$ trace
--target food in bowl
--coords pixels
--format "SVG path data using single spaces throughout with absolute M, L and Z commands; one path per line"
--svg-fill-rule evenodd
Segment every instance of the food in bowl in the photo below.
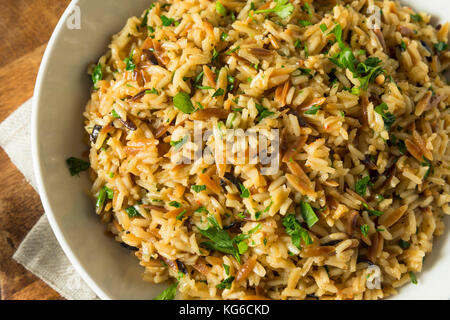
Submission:
M 130 18 L 123 29 L 114 36 L 106 54 L 89 69 L 94 86 L 84 114 L 90 141 L 90 172 L 97 213 L 117 240 L 137 257 L 144 270 L 144 280 L 156 283 L 173 281 L 157 299 L 174 299 L 176 291 L 181 299 L 380 299 L 396 294 L 398 288 L 410 282 L 417 283 L 425 255 L 432 250 L 433 238 L 444 233 L 443 214 L 449 214 L 449 111 L 450 89 L 443 75 L 450 65 L 450 55 L 447 42 L 450 23 L 432 27 L 428 15 L 389 1 L 239 1 L 175 0 L 154 3 L 139 17 Z M 265 171 L 261 162 L 252 162 L 251 151 L 261 145 L 261 140 L 248 138 L 249 144 L 232 144 L 233 151 L 241 151 L 243 156 L 225 156 L 218 150 L 227 145 L 229 132 L 238 129 L 255 132 L 271 139 L 263 149 L 276 156 L 275 171 Z M 194 136 L 198 124 L 202 133 L 211 132 L 196 145 Z M 70 159 L 74 174 L 87 167 L 75 159 Z M 192 154 L 207 147 L 211 154 L 192 160 Z

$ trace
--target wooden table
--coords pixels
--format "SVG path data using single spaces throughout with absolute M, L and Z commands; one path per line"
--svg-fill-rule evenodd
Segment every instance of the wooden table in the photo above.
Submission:
M 64 10 L 71 0 L 0 0 L 0 122 L 7 118 L 12 112 L 26 101 L 32 97 L 35 81 L 42 56 L 52 32 Z M 5 152 L 0 147 L 0 295 L 0 299 L 63 299 L 60 295 L 13 260 L 12 256 L 27 233 L 43 213 L 43 209 L 38 195 L 34 190 L 25 180 L 23 176 L 11 162 Z

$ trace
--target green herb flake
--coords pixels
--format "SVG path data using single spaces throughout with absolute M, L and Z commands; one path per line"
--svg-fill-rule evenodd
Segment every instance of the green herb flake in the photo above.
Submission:
M 225 93 L 224 89 L 220 88 L 216 90 L 212 97 L 215 98 L 213 97 L 218 97 L 224 95 Z
M 204 247 L 224 253 L 233 255 L 237 260 L 240 264 L 240 258 L 238 250 L 235 248 L 234 243 L 227 232 L 220 227 L 217 221 L 211 214 L 208 218 L 209 225 L 207 229 L 198 229 L 201 235 L 210 240 L 200 243 Z
M 126 209 L 126 213 L 127 213 L 129 218 L 137 217 L 141 217 L 140 213 L 137 211 L 135 207 L 131 206 Z
M 248 244 L 246 242 L 242 241 L 243 242 L 239 242 L 238 245 L 237 244 L 239 254 L 245 254 L 243 253 L 247 252 L 248 248 Z
M 424 162 L 421 163 L 421 166 L 428 167 L 428 169 L 425 174 L 424 177 L 425 180 L 433 170 L 433 166 L 431 161 L 423 156 Z
M 375 108 L 375 112 L 376 112 L 382 116 L 386 130 L 389 130 L 393 123 L 395 122 L 396 118 L 392 113 L 385 111 L 389 109 L 388 108 L 387 104 L 383 102 Z
M 406 51 L 406 44 L 402 39 L 400 46 L 402 52 Z
M 188 93 L 183 92 L 179 92 L 173 99 L 174 106 L 178 109 L 184 113 L 189 114 L 193 113 L 195 110 L 190 97 Z
M 185 137 L 177 141 L 170 141 L 170 145 L 174 147 L 177 151 L 187 142 L 189 137 L 187 136 L 185 136 Z
M 235 278 L 234 276 L 230 276 L 217 285 L 216 284 L 216 288 L 222 290 L 227 289 L 231 289 L 232 283 L 233 282 Z
M 70 174 L 73 176 L 78 175 L 80 172 L 88 170 L 90 167 L 90 163 L 86 161 L 73 157 L 71 157 L 66 160 L 66 163 L 69 169 Z
M 410 270 L 409 274 L 411 282 L 412 283 L 416 285 L 418 284 L 417 278 L 416 278 L 415 274 L 411 271 Z
M 102 66 L 99 62 L 93 70 L 91 77 L 93 84 L 96 85 L 98 81 L 102 80 L 103 78 Z
M 362 235 L 366 237 L 368 236 L 369 226 L 366 224 L 365 224 L 360 227 Z
M 287 214 L 282 220 L 283 225 L 285 228 L 287 234 L 291 236 L 291 240 L 294 245 L 298 248 L 300 249 L 301 248 L 301 244 L 302 240 L 305 245 L 308 245 L 313 243 L 313 242 L 309 234 L 306 230 L 302 228 L 300 224 L 293 214 Z
M 370 180 L 370 176 L 367 176 L 363 178 L 358 180 L 355 185 L 355 190 L 359 195 L 363 197 L 366 195 L 367 187 L 367 186 L 371 184 Z
M 423 20 L 422 16 L 419 14 L 411 14 L 410 16 L 412 21 L 417 22 L 422 22 Z
M 367 212 L 371 215 L 376 216 L 380 216 L 384 214 L 383 212 L 375 210 L 370 210 L 367 204 L 368 203 L 362 203 L 363 206 Z
M 313 209 L 309 203 L 302 201 L 300 204 L 301 213 L 303 218 L 307 224 L 310 229 L 313 225 L 315 225 L 319 220 Z
M 224 32 L 222 32 L 220 37 L 221 41 L 226 41 L 227 37 L 228 39 L 228 34 L 227 34 Z
M 114 198 L 113 197 L 113 190 L 109 189 L 108 187 L 104 186 L 99 192 L 97 197 L 96 204 L 96 208 L 98 209 L 102 208 L 107 198 L 110 199 Z
M 155 88 L 150 89 L 152 90 L 145 90 L 145 94 L 150 94 L 159 95 L 158 89 L 157 91 Z
M 312 25 L 313 24 L 309 21 L 305 20 L 299 20 L 299 22 L 298 22 L 300 26 L 304 27 Z
M 161 19 L 163 26 L 171 26 L 175 21 L 174 19 L 166 17 L 165 15 L 161 15 Z
M 171 201 L 170 203 L 169 201 L 169 206 L 175 207 L 176 208 L 180 208 L 181 206 L 182 205 L 178 202 L 176 201 Z
M 198 193 L 202 191 L 206 190 L 206 185 L 192 185 L 191 187 L 193 191 L 196 191 L 194 192 Z
M 254 12 L 255 14 L 264 13 L 275 13 L 282 19 L 284 19 L 288 17 L 292 14 L 294 10 L 294 6 L 288 1 L 290 0 L 275 0 L 276 6 L 273 8 L 269 9 L 257 10 Z
M 268 111 L 268 109 L 261 105 L 255 103 L 255 106 L 259 113 L 257 118 L 256 119 L 257 122 L 259 122 L 263 120 L 265 118 L 270 116 L 274 114 L 274 112 L 272 112 Z
M 124 61 L 126 65 L 126 70 L 129 71 L 134 71 L 136 67 L 136 66 L 133 61 L 133 57 L 134 51 L 130 56 L 124 59 Z
M 296 48 L 300 48 L 301 46 L 301 42 L 298 38 L 294 43 L 294 47 Z
M 322 23 L 320 26 L 321 31 L 323 32 L 327 31 L 328 28 L 326 24 Z
M 225 16 L 227 14 L 227 10 L 226 9 L 221 2 L 217 1 L 216 1 L 215 5 L 217 13 L 222 16 Z
M 317 114 L 318 110 L 322 107 L 319 105 L 314 105 L 312 106 L 307 110 L 303 113 L 309 115 L 313 115 Z
M 310 6 L 309 7 L 309 3 L 306 2 L 302 7 L 302 10 L 308 14 L 310 16 L 312 16 L 312 12 Z
M 159 295 L 155 298 L 153 299 L 156 300 L 172 300 L 175 298 L 176 292 L 178 286 L 178 282 L 177 282 L 173 284 L 172 284 Z
M 444 51 L 448 49 L 448 44 L 444 42 L 437 42 L 439 43 L 435 43 L 434 46 L 437 51 L 440 52 Z
M 246 188 L 245 187 L 243 184 L 239 184 L 240 188 L 241 196 L 243 198 L 248 198 L 250 195 L 250 191 Z
M 409 249 L 410 247 L 410 243 L 407 241 L 401 240 L 400 239 L 398 243 L 400 247 L 404 250 Z
M 225 53 L 225 54 L 229 55 L 239 50 L 240 48 L 240 46 L 238 46 L 236 47 L 232 49 L 231 49 Z
M 184 216 L 185 215 L 187 211 L 185 210 L 183 210 L 176 218 L 176 220 L 182 221 Z
M 224 269 L 227 276 L 230 274 L 230 266 L 226 264 L 223 264 Z

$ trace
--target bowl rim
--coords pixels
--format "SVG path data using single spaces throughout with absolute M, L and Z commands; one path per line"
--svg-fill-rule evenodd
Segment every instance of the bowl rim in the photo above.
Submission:
M 61 230 L 50 205 L 43 179 L 40 152 L 38 146 L 38 133 L 39 125 L 38 121 L 39 109 L 43 84 L 43 80 L 49 66 L 50 59 L 49 58 L 54 46 L 60 35 L 61 31 L 65 24 L 68 16 L 72 13 L 74 8 L 80 0 L 72 0 L 65 10 L 58 22 L 54 30 L 48 43 L 41 62 L 35 84 L 33 95 L 31 121 L 31 145 L 33 169 L 36 181 L 38 191 L 44 210 L 44 214 L 46 215 L 55 236 L 62 248 L 65 254 L 71 263 L 82 278 L 98 297 L 104 300 L 111 300 L 111 298 L 102 290 L 85 270 L 77 258 L 72 251 L 64 235 Z

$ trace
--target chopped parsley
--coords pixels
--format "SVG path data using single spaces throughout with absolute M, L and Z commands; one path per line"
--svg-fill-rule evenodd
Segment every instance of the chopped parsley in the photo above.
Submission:
M 417 22 L 422 22 L 423 20 L 422 16 L 419 14 L 411 14 L 410 16 L 412 21 Z
M 161 18 L 163 26 L 171 26 L 175 21 L 174 19 L 166 17 L 165 15 L 161 15 Z
M 74 176 L 80 173 L 80 172 L 88 170 L 90 167 L 90 163 L 86 161 L 73 157 L 71 157 L 66 160 L 66 163 L 69 169 L 70 174 L 73 176 Z
M 152 90 L 145 90 L 146 95 L 147 94 L 150 94 L 159 95 L 158 89 L 157 91 L 155 88 L 150 89 Z
M 237 244 L 239 254 L 245 254 L 243 253 L 247 252 L 248 248 L 248 244 L 246 242 L 242 241 Z
M 217 1 L 216 1 L 215 5 L 217 13 L 222 16 L 225 16 L 227 14 L 227 10 L 226 9 L 221 2 Z
M 176 201 L 171 201 L 170 203 L 169 201 L 169 206 L 175 207 L 176 208 L 180 208 L 181 206 L 182 205 L 178 202 Z
M 400 46 L 402 52 L 406 51 L 406 44 L 402 39 Z
M 239 253 L 235 246 L 233 241 L 227 231 L 223 230 L 219 225 L 217 221 L 213 216 L 208 216 L 209 227 L 205 230 L 199 229 L 200 234 L 210 240 L 201 243 L 201 245 L 209 249 L 218 251 L 224 253 L 233 255 L 237 260 L 240 264 L 240 258 Z
M 120 116 L 117 112 L 117 111 L 113 109 L 111 112 L 112 116 L 117 119 L 121 118 L 120 117 Z
M 99 191 L 98 197 L 97 195 L 96 207 L 97 209 L 102 208 L 106 199 L 113 199 L 113 196 L 114 194 L 113 190 L 105 186 Z
M 411 271 L 410 270 L 409 274 L 411 282 L 412 283 L 416 285 L 418 284 L 417 278 L 416 278 L 415 274 Z
M 232 283 L 233 282 L 235 278 L 234 276 L 230 276 L 217 285 L 216 284 L 216 288 L 222 290 L 227 289 L 231 289 Z
M 410 247 L 410 243 L 406 241 L 402 240 L 398 240 L 400 241 L 398 243 L 400 247 L 404 250 L 409 249 Z
M 206 190 L 206 185 L 192 185 L 191 187 L 193 191 L 196 191 L 194 192 L 198 193 L 202 191 Z
M 216 90 L 212 97 L 214 98 L 215 97 L 221 96 L 225 94 L 225 93 L 224 89 L 220 88 Z
M 261 216 L 264 213 L 268 212 L 273 204 L 273 201 L 271 201 L 271 202 L 263 211 L 259 211 L 255 212 L 255 219 L 258 220 Z
M 321 31 L 324 32 L 328 29 L 327 28 L 326 24 L 322 23 L 320 26 Z
M 195 110 L 190 97 L 187 93 L 183 92 L 179 92 L 173 99 L 174 106 L 178 109 L 184 113 L 189 114 L 193 113 Z
M 230 271 L 230 266 L 226 264 L 222 264 L 224 268 L 226 275 L 229 275 Z
M 97 82 L 103 79 L 102 65 L 99 62 L 93 70 L 91 77 L 93 83 L 95 86 Z
M 428 169 L 425 174 L 424 177 L 425 180 L 429 175 L 431 171 L 432 173 L 433 166 L 430 160 L 426 158 L 423 155 L 424 162 L 421 163 L 421 166 L 428 167 Z
M 175 297 L 178 284 L 178 282 L 175 282 L 175 283 L 171 285 L 161 293 L 161 294 L 154 298 L 154 300 L 173 300 Z
M 301 42 L 298 38 L 294 43 L 294 47 L 296 48 L 300 48 L 301 46 Z
M 367 212 L 371 215 L 376 216 L 380 216 L 384 214 L 383 212 L 375 210 L 370 210 L 367 204 L 368 203 L 362 203 L 363 206 Z
M 179 150 L 188 140 L 188 136 L 186 136 L 181 139 L 177 141 L 170 141 L 170 145 L 174 147 L 176 149 L 174 150 Z
M 313 105 L 313 106 L 304 112 L 304 114 L 313 115 L 317 114 L 318 110 L 322 107 L 319 105 Z
M 259 122 L 265 118 L 270 116 L 274 114 L 274 112 L 272 112 L 268 111 L 268 109 L 261 105 L 257 104 L 255 104 L 255 106 L 259 113 L 256 119 L 257 122 Z
M 309 203 L 302 201 L 300 204 L 301 213 L 303 218 L 307 224 L 309 228 L 310 228 L 319 221 L 319 219 L 315 213 L 313 209 Z
M 439 42 L 434 44 L 435 49 L 439 52 L 441 52 L 448 49 L 448 44 L 444 42 Z
M 299 223 L 294 214 L 289 214 L 282 219 L 282 223 L 285 228 L 287 234 L 291 236 L 291 241 L 296 247 L 300 249 L 302 240 L 305 245 L 313 244 L 313 242 L 307 230 L 301 227 L 300 223 Z
M 294 6 L 288 1 L 290 0 L 275 0 L 276 6 L 273 8 L 269 9 L 257 10 L 254 12 L 255 14 L 264 13 L 275 13 L 282 19 L 284 19 L 288 17 L 292 14 L 294 10 Z
M 366 195 L 367 187 L 369 185 L 371 185 L 370 178 L 370 176 L 367 176 L 363 178 L 358 180 L 355 185 L 355 190 L 359 195 L 363 197 Z
M 376 112 L 382 116 L 386 130 L 389 130 L 393 123 L 395 122 L 396 118 L 393 114 L 389 112 L 384 112 L 389 109 L 388 108 L 387 104 L 383 102 L 375 108 L 375 112 Z
M 188 211 L 184 210 L 176 217 L 176 221 L 177 220 L 181 221 L 186 213 Z
M 360 227 L 362 235 L 366 237 L 368 236 L 369 226 L 366 224 L 365 224 Z
M 310 21 L 306 20 L 299 20 L 299 22 L 298 22 L 300 26 L 304 27 L 312 25 L 312 23 Z
M 240 187 L 241 197 L 244 198 L 248 198 L 250 196 L 250 192 L 247 188 L 246 189 L 244 185 L 240 183 L 239 185 Z
M 231 49 L 225 53 L 225 54 L 229 55 L 235 52 L 240 49 L 240 46 L 238 46 L 236 47 L 232 49 Z
M 226 40 L 228 36 L 229 35 L 224 32 L 222 32 L 220 37 L 221 41 L 226 41 Z
M 373 83 L 376 77 L 384 72 L 381 65 L 382 61 L 376 57 L 370 57 L 365 60 L 365 62 L 359 62 L 354 55 L 351 48 L 347 47 L 342 39 L 342 28 L 340 24 L 337 24 L 329 34 L 333 33 L 335 36 L 341 50 L 339 53 L 334 56 L 329 58 L 333 63 L 342 68 L 346 68 L 350 70 L 353 74 L 360 82 L 360 86 L 363 90 L 367 90 L 370 83 Z
M 126 65 L 126 70 L 129 71 L 134 71 L 136 67 L 136 66 L 133 62 L 133 58 L 134 52 L 132 52 L 130 56 L 124 59 L 124 61 Z
M 308 14 L 310 16 L 312 16 L 312 12 L 310 6 L 309 7 L 309 3 L 306 2 L 302 7 L 302 10 Z
M 128 217 L 132 218 L 135 217 L 141 217 L 140 213 L 137 211 L 135 207 L 131 206 L 127 208 L 126 211 L 128 215 Z

